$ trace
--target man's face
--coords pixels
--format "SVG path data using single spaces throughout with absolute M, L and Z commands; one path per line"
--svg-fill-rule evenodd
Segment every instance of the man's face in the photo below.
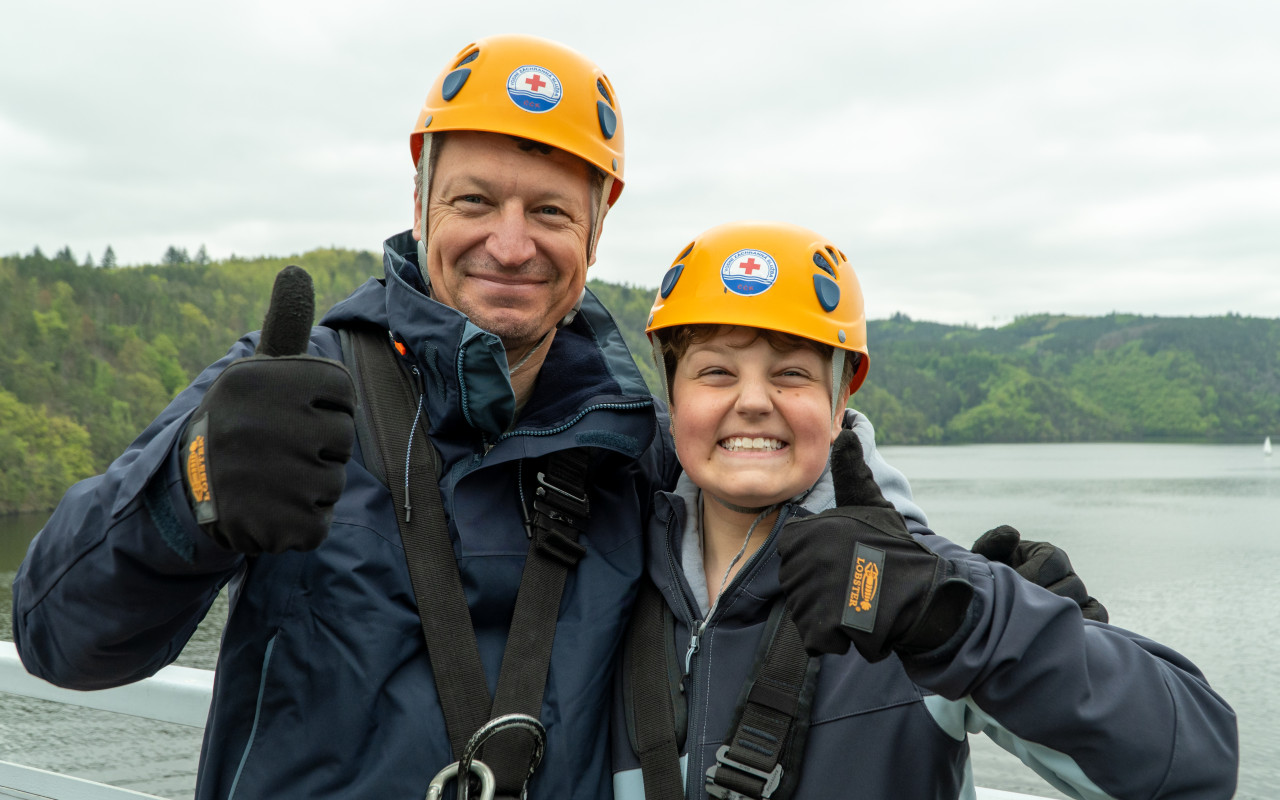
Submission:
M 499 336 L 509 351 L 533 345 L 575 305 L 585 284 L 588 264 L 587 244 L 592 223 L 590 167 L 575 156 L 556 150 L 546 153 L 522 150 L 518 141 L 510 136 L 478 132 L 450 132 L 442 143 L 430 182 L 428 205 L 427 273 L 436 299 L 464 313 L 475 324 Z M 421 197 L 416 201 L 414 238 L 420 238 Z

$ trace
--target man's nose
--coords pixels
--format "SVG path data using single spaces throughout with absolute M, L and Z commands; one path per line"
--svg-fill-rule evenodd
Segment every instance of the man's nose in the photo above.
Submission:
M 527 218 L 521 205 L 514 203 L 507 203 L 500 208 L 486 244 L 490 255 L 501 264 L 505 266 L 518 266 L 533 258 L 536 252 L 536 245 L 531 235 Z

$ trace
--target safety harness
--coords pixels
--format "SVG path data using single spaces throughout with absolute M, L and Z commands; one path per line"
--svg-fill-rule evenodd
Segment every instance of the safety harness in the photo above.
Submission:
M 820 660 L 806 653 L 796 626 L 780 601 L 772 607 L 748 680 L 744 686 L 723 745 L 717 750 L 716 763 L 707 770 L 704 785 L 708 795 L 723 800 L 787 800 L 795 790 L 808 731 Z M 643 581 L 627 642 L 626 712 L 631 743 L 640 760 L 646 798 L 650 800 L 682 800 L 685 796 L 679 761 L 686 725 L 684 689 L 673 641 L 674 624 L 671 611 L 651 581 Z
M 579 447 L 550 454 L 535 464 L 536 484 L 532 513 L 525 512 L 530 545 L 518 592 L 495 694 L 490 698 L 438 486 L 440 458 L 428 435 L 422 400 L 425 389 L 417 370 L 397 357 L 394 338 L 388 330 L 362 324 L 339 330 L 344 363 L 352 374 L 358 395 L 356 430 L 366 467 L 389 488 L 399 510 L 397 517 L 421 625 L 453 753 L 468 775 L 473 754 L 492 770 L 498 796 L 521 796 L 541 757 L 544 733 L 539 722 L 560 603 L 568 573 L 586 553 L 578 538 L 586 530 L 589 513 L 587 486 L 590 463 L 587 451 Z M 484 738 L 514 728 L 521 728 L 533 736 L 498 736 L 485 745 Z M 459 781 L 459 797 L 466 797 L 468 781 Z

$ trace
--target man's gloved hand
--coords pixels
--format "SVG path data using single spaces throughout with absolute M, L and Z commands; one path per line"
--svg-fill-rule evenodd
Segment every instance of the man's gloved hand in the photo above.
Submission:
M 1026 579 L 1057 594 L 1073 600 L 1079 605 L 1084 618 L 1107 623 L 1109 616 L 1105 607 L 1088 593 L 1083 582 L 1075 572 L 1065 551 L 1047 542 L 1022 540 L 1019 531 L 1011 526 L 1003 525 L 986 532 L 974 544 L 971 551 L 988 559 L 1008 565 Z
M 333 508 L 345 486 L 345 465 L 353 452 L 355 389 L 346 367 L 338 361 L 305 355 L 315 307 L 310 275 L 294 265 L 278 273 L 256 355 L 233 362 L 212 383 L 183 434 L 183 475 L 194 513 L 203 530 L 222 547 L 248 555 L 315 549 L 327 536 Z
M 893 652 L 908 656 L 941 647 L 962 626 L 974 595 L 971 585 L 956 574 L 956 565 L 919 544 L 908 532 L 901 516 L 883 496 L 864 460 L 857 434 L 844 430 L 837 439 L 830 454 L 838 507 L 816 515 L 796 518 L 786 523 L 779 535 L 780 577 L 791 613 L 809 653 L 846 653 L 851 642 L 865 659 L 875 663 Z

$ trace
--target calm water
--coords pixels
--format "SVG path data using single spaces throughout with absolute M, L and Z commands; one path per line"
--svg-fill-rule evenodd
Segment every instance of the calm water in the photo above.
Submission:
M 1280 457 L 1264 458 L 1260 446 L 1083 444 L 884 448 L 886 457 L 909 476 L 934 529 L 965 545 L 997 523 L 1016 524 L 1029 539 L 1050 539 L 1066 549 L 1090 590 L 1109 608 L 1113 622 L 1176 648 L 1196 662 L 1238 713 L 1242 749 L 1239 800 L 1274 800 L 1280 790 L 1280 622 Z M 80 710 L 0 694 L 0 758 L 104 781 L 167 797 L 191 796 L 201 733 L 181 726 L 144 722 L 111 713 Z M 1011 756 L 980 738 L 974 740 L 975 772 L 980 785 L 1061 798 Z M 42 518 L 0 518 L 0 639 L 10 639 L 9 585 L 28 543 Z M 180 664 L 211 668 L 226 604 L 219 602 L 179 660 Z

